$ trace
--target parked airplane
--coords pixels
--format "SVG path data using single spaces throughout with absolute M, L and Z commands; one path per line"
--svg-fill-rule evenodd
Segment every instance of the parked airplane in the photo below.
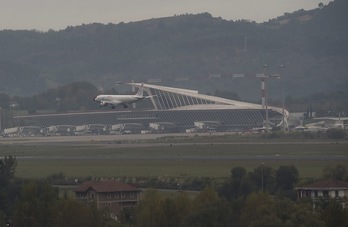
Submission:
M 143 93 L 143 83 L 135 95 L 99 95 L 97 96 L 92 100 L 100 102 L 100 107 L 109 105 L 110 104 L 112 109 L 114 109 L 116 105 L 123 105 L 125 109 L 126 108 L 129 106 L 127 105 L 133 103 L 149 98 L 154 96 L 144 96 Z

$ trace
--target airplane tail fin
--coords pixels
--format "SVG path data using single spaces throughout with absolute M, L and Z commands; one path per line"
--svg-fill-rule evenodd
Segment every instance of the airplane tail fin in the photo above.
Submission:
M 141 84 L 141 87 L 140 85 L 138 92 L 137 90 L 136 96 L 144 97 L 143 96 L 143 84 Z

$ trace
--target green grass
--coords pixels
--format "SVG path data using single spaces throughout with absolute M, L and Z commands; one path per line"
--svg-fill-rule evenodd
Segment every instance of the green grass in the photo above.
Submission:
M 300 172 L 301 177 L 322 177 L 324 167 L 340 164 L 348 167 L 348 162 L 343 160 L 314 160 L 310 158 L 318 155 L 328 157 L 333 156 L 348 156 L 348 143 L 319 143 L 322 141 L 293 141 L 285 142 L 264 140 L 260 142 L 251 140 L 246 142 L 229 144 L 216 142 L 203 143 L 182 143 L 178 142 L 174 143 L 134 144 L 112 144 L 108 143 L 100 144 L 72 145 L 5 145 L 0 145 L 0 156 L 13 155 L 17 157 L 17 163 L 16 176 L 24 178 L 43 178 L 61 172 L 70 177 L 110 177 L 133 176 L 158 176 L 191 177 L 225 177 L 230 176 L 230 171 L 233 167 L 241 166 L 251 171 L 262 163 L 277 169 L 280 165 L 295 165 Z M 269 160 L 275 156 L 305 157 L 305 160 Z M 218 156 L 223 157 L 238 157 L 243 156 L 245 160 L 212 160 Z M 194 157 L 198 158 L 204 156 L 204 160 L 187 160 L 186 157 Z M 261 156 L 261 159 L 253 160 L 254 156 Z M 22 159 L 26 156 L 31 158 Z
M 190 156 L 245 155 L 282 155 L 293 156 L 316 155 L 348 155 L 348 143 L 253 143 L 219 144 L 202 144 L 198 143 L 196 144 L 156 144 L 152 145 L 132 144 L 128 146 L 112 146 L 104 145 L 82 146 L 63 146 L 59 145 L 53 146 L 15 146 L 0 146 L 0 156 L 13 155 L 18 157 L 25 156 L 73 156 L 91 156 L 114 157 L 125 156 L 129 157 L 136 156 L 176 156 L 185 155 Z
M 338 164 L 348 167 L 347 161 L 313 161 L 309 160 L 293 161 L 244 160 L 240 161 L 230 160 L 144 160 L 44 160 L 19 160 L 16 171 L 16 176 L 24 178 L 44 178 L 50 175 L 61 172 L 68 177 L 108 177 L 106 178 L 129 176 L 162 176 L 185 177 L 226 177 L 230 176 L 230 170 L 234 167 L 241 166 L 250 171 L 259 166 L 262 162 L 271 167 L 277 168 L 281 165 L 294 165 L 299 171 L 302 178 L 314 178 L 322 176 L 324 168 L 328 166 L 335 166 Z

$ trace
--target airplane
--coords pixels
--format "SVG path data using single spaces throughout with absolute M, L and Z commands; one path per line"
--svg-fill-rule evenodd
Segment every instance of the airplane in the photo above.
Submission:
M 128 104 L 134 103 L 142 100 L 156 96 L 157 95 L 148 96 L 144 96 L 143 93 L 143 85 L 142 83 L 139 89 L 135 95 L 99 95 L 94 98 L 93 101 L 97 101 L 100 102 L 100 107 L 109 105 L 110 104 L 112 109 L 114 109 L 116 105 L 123 105 L 125 109 L 126 108 L 128 107 Z

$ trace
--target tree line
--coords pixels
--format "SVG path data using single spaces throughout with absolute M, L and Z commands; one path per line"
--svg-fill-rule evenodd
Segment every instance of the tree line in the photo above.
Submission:
M 147 190 L 144 194 L 144 198 L 136 209 L 132 210 L 124 210 L 122 218 L 123 225 L 119 226 L 162 227 L 180 226 L 185 227 L 195 227 L 199 226 L 203 227 L 260 226 L 323 226 L 338 226 L 342 227 L 347 225 L 347 209 L 342 207 L 340 203 L 334 200 L 323 202 L 317 210 L 313 210 L 312 205 L 307 201 L 294 202 L 285 198 L 275 197 L 263 192 L 253 192 L 246 197 L 232 200 L 227 200 L 219 196 L 213 188 L 207 187 L 196 197 L 192 199 L 185 192 L 176 194 L 171 197 L 165 197 L 155 190 Z
M 321 199 L 314 210 L 310 200 L 297 201 L 293 191 L 295 185 L 299 183 L 299 172 L 294 166 L 280 166 L 276 171 L 270 167 L 262 165 L 249 172 L 242 167 L 231 168 L 231 177 L 218 184 L 207 181 L 196 196 L 192 196 L 189 192 L 180 190 L 175 193 L 165 195 L 154 189 L 146 189 L 138 206 L 124 209 L 119 216 L 117 221 L 111 220 L 106 210 L 99 210 L 94 206 L 85 206 L 67 195 L 59 195 L 59 191 L 47 180 L 21 180 L 14 177 L 17 162 L 14 156 L 6 156 L 0 163 L 0 226 L 36 226 L 40 227 L 55 226 L 78 226 L 109 227 L 113 226 L 118 227 L 162 227 L 181 226 L 185 227 L 208 226 L 220 227 L 225 226 L 303 226 L 348 226 L 348 209 L 343 207 L 340 201 L 332 199 Z M 323 177 L 348 181 L 348 173 L 345 166 L 340 165 L 324 169 Z

